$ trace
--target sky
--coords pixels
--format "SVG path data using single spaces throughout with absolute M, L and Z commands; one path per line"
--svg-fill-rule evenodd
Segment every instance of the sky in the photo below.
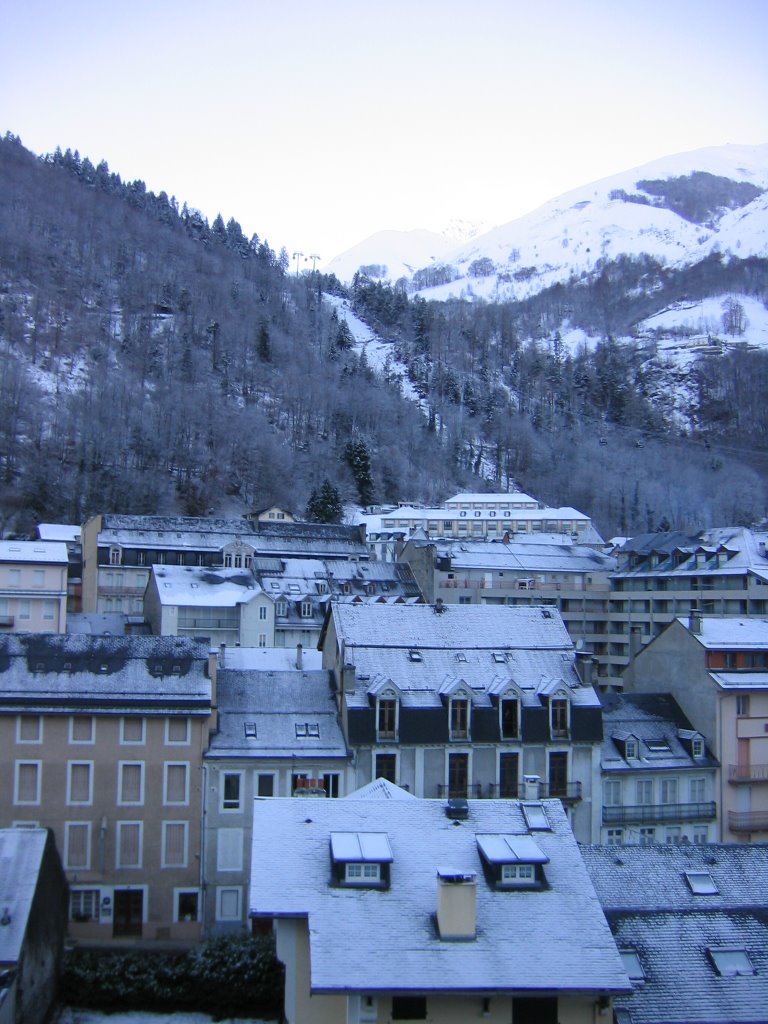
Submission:
M 376 4 L 358 0 L 130 0 L 0 0 L 0 133 L 13 132 L 37 155 L 68 147 L 130 180 L 137 179 L 213 217 L 236 218 L 245 232 L 321 265 L 379 230 L 444 229 L 454 221 L 501 225 L 576 187 L 674 153 L 729 143 L 768 143 L 768 0 L 543 0 L 381 0 Z

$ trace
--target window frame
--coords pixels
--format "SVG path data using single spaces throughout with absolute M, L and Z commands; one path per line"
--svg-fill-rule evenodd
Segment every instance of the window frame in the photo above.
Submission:
M 161 824 L 161 861 L 160 866 L 164 869 L 183 869 L 188 867 L 189 853 L 189 822 L 185 820 L 163 820 Z M 182 828 L 183 834 L 183 856 L 181 862 L 170 862 L 167 857 L 167 840 L 169 829 Z
M 189 761 L 164 761 L 163 766 L 163 806 L 188 806 L 190 795 L 190 782 L 191 770 Z M 184 768 L 184 797 L 180 800 L 172 800 L 169 796 L 169 768 Z
M 121 870 L 137 870 L 142 869 L 143 865 L 144 840 L 144 822 L 141 820 L 121 820 L 115 821 L 115 868 Z M 136 828 L 138 832 L 138 863 L 122 863 L 122 835 L 124 830 L 132 829 Z
M 386 740 L 397 741 L 399 730 L 399 701 L 396 694 L 389 691 L 379 696 L 376 701 L 376 733 L 378 741 Z M 382 725 L 388 726 L 382 729 Z
M 165 719 L 165 746 L 189 746 L 191 742 L 191 722 L 188 716 L 170 716 Z M 183 721 L 186 725 L 186 738 L 182 740 L 171 739 L 170 734 L 170 730 L 171 724 L 177 724 Z
M 219 797 L 219 811 L 223 814 L 233 814 L 242 813 L 244 802 L 244 772 L 240 770 L 222 770 L 220 774 Z M 236 800 L 227 797 L 226 791 L 227 779 L 237 779 L 237 795 Z
M 95 716 L 91 715 L 69 715 L 69 724 L 68 741 L 70 745 L 95 745 L 96 721 Z M 90 722 L 90 739 L 85 739 L 76 738 L 74 734 L 75 722 L 78 720 L 86 720 Z
M 145 783 L 146 772 L 144 761 L 124 761 L 120 760 L 118 764 L 117 790 L 116 805 L 121 807 L 126 806 L 131 806 L 138 807 L 144 805 Z M 123 797 L 124 781 L 124 769 L 127 767 L 135 767 L 138 766 L 140 771 L 139 796 L 139 800 L 125 800 Z
M 92 822 L 79 820 L 77 821 L 65 821 L 64 826 L 64 846 L 62 860 L 65 870 L 73 872 L 80 871 L 87 871 L 91 869 L 92 838 Z M 86 854 L 84 863 L 75 864 L 70 861 L 70 836 L 75 829 L 85 829 L 86 840 L 85 843 Z
M 521 702 L 517 695 L 512 696 L 504 695 L 499 702 L 499 723 L 500 735 L 502 740 L 517 740 L 521 738 Z M 505 727 L 505 708 L 511 705 L 514 709 L 514 731 L 508 731 Z
M 42 783 L 43 763 L 42 759 L 17 759 L 14 763 L 14 797 L 13 802 L 15 806 L 40 806 L 41 802 Z M 21 800 L 19 794 L 19 785 L 22 767 L 34 766 L 35 770 L 36 793 L 34 798 L 30 800 Z
M 565 697 L 560 697 L 552 696 L 549 702 L 549 714 L 550 736 L 553 739 L 564 739 L 570 737 L 570 701 Z
M 146 718 L 143 716 L 121 716 L 119 734 L 119 745 L 138 746 L 146 745 Z M 141 722 L 141 739 L 127 739 L 125 736 L 125 726 L 128 721 L 132 723 Z
M 16 744 L 21 745 L 40 745 L 43 743 L 44 729 L 44 716 L 37 714 L 20 713 L 16 717 Z M 37 720 L 37 734 L 36 738 L 24 738 L 22 735 L 22 721 Z
M 216 899 L 215 912 L 217 921 L 242 921 L 243 886 L 216 886 Z M 223 897 L 227 894 L 232 894 L 236 895 L 237 903 L 237 913 L 232 915 L 223 913 Z
M 450 697 L 449 706 L 449 740 L 465 742 L 469 740 L 471 735 L 471 700 L 464 692 Z
M 93 802 L 94 774 L 94 760 L 78 760 L 67 760 L 66 789 L 66 806 L 91 806 Z M 72 796 L 72 791 L 73 769 L 77 766 L 88 768 L 88 795 L 86 799 L 82 800 L 75 800 Z

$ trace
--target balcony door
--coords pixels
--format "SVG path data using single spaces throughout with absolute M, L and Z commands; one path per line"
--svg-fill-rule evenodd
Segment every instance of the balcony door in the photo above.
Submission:
M 466 753 L 449 753 L 448 774 L 449 798 L 466 798 L 468 795 L 468 773 L 469 755 Z
M 548 772 L 549 786 L 549 795 L 552 797 L 565 797 L 567 794 L 568 770 L 568 752 L 551 752 L 549 755 L 549 768 Z

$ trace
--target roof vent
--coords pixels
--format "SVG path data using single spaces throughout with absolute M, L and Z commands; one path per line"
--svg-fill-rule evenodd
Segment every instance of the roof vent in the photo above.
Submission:
M 447 802 L 445 809 L 446 816 L 452 820 L 464 820 L 468 818 L 469 814 L 469 808 L 467 799 L 459 797 L 457 798 L 450 798 Z

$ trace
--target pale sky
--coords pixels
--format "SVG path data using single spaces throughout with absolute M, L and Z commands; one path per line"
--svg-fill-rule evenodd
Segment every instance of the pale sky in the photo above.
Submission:
M 320 266 L 380 229 L 442 228 L 455 219 L 500 225 L 573 188 L 670 154 L 724 143 L 768 143 L 768 0 L 477 0 L 381 0 L 217 0 L 0 0 L 0 134 L 11 130 L 36 154 L 71 147 L 96 163 L 102 158 L 126 180 L 138 178 L 213 217 L 236 218 L 247 235 L 257 234 L 274 248 L 319 255 Z

